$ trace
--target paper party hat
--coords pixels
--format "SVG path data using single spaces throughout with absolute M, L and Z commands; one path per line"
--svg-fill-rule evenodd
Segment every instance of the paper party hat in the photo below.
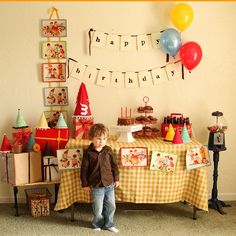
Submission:
M 175 144 L 182 144 L 183 142 L 179 129 L 179 128 L 177 125 L 174 137 L 172 143 Z
M 48 142 L 46 142 L 45 149 L 43 154 L 44 158 L 46 156 L 53 156 L 51 147 L 50 146 Z
M 75 117 L 91 119 L 91 113 L 90 109 L 88 96 L 85 84 L 82 82 L 80 86 L 79 91 L 77 97 L 76 106 L 73 117 Z
M 184 124 L 183 130 L 181 136 L 184 143 L 191 142 L 191 140 L 188 132 L 186 126 L 186 124 Z
M 15 124 L 14 128 L 23 128 L 28 127 L 25 121 L 23 116 L 20 111 L 20 109 L 18 109 L 18 113 Z
M 8 138 L 6 134 L 4 132 L 3 140 L 2 141 L 1 150 L 0 151 L 3 152 L 10 152 L 11 148 L 11 146 Z
M 44 112 L 43 112 L 38 123 L 38 127 L 36 128 L 44 129 L 48 129 L 49 128 L 48 123 L 45 116 Z
M 35 139 L 33 135 L 34 134 L 30 134 L 27 145 L 26 151 L 29 152 L 33 151 L 33 147 L 35 143 Z
M 65 121 L 62 113 L 60 113 L 60 115 L 56 125 L 55 128 L 68 128 L 68 127 Z
M 165 138 L 164 141 L 170 141 L 171 142 L 173 140 L 175 133 L 174 129 L 172 125 L 173 124 L 169 124 L 168 130 Z

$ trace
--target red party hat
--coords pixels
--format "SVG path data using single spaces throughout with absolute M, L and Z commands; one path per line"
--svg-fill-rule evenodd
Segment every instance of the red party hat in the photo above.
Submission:
M 6 134 L 5 133 L 2 141 L 1 150 L 1 152 L 10 152 L 11 148 L 11 146 L 8 138 Z
M 73 117 L 85 118 L 89 118 L 91 117 L 91 113 L 89 105 L 89 101 L 87 92 L 85 84 L 82 82 L 80 86 L 79 91 L 77 97 L 76 106 Z
M 172 143 L 175 144 L 182 144 L 183 142 L 181 135 L 179 131 L 179 127 L 177 125 L 174 137 Z

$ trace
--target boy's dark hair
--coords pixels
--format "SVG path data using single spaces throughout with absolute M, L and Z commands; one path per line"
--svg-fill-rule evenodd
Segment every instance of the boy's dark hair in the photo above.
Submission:
M 95 124 L 92 126 L 91 127 L 89 131 L 89 138 L 91 139 L 95 137 L 99 137 L 103 135 L 107 136 L 108 138 L 109 134 L 109 130 L 104 124 L 98 123 L 96 124 Z

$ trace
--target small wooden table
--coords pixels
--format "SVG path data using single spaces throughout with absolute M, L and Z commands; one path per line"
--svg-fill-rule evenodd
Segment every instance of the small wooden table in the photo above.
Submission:
M 14 197 L 14 207 L 16 211 L 15 216 L 19 216 L 18 205 L 17 195 L 18 191 L 18 187 L 23 187 L 34 186 L 32 187 L 36 186 L 49 185 L 54 184 L 55 186 L 55 204 L 57 201 L 57 196 L 60 183 L 60 181 L 52 181 L 48 182 L 44 181 L 46 182 L 38 182 L 26 184 L 18 185 L 13 185 Z

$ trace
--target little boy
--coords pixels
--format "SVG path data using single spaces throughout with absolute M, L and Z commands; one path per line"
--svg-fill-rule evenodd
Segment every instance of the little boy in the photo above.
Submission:
M 85 192 L 92 193 L 92 205 L 94 217 L 93 216 L 92 225 L 95 230 L 100 231 L 102 227 L 112 232 L 117 233 L 120 231 L 114 226 L 113 219 L 116 208 L 114 187 L 115 188 L 119 186 L 119 173 L 115 155 L 110 147 L 106 145 L 109 132 L 108 128 L 102 124 L 96 124 L 91 127 L 89 132 L 89 136 L 92 142 L 89 146 L 85 151 L 83 156 L 81 168 L 81 176 L 82 186 Z

